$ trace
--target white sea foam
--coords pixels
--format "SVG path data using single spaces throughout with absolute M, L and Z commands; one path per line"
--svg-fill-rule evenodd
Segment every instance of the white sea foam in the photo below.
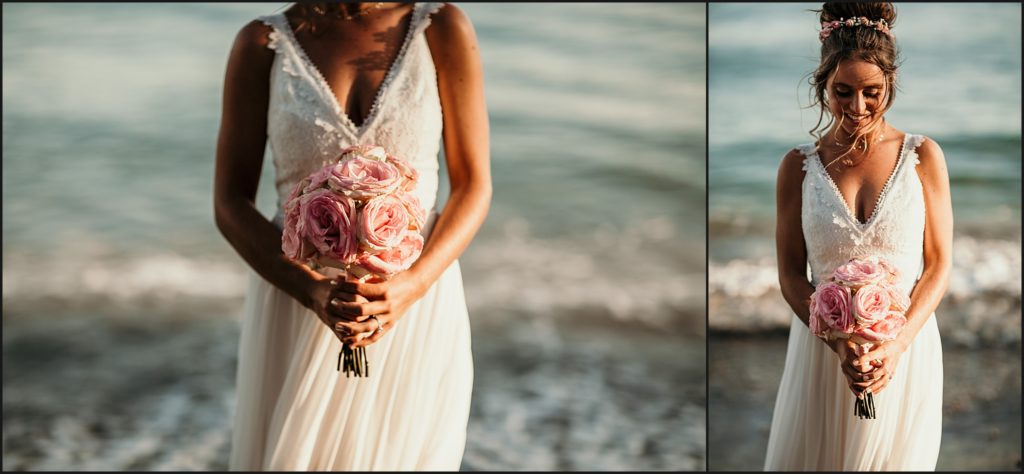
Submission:
M 3 300 L 44 298 L 67 299 L 86 297 L 100 297 L 122 303 L 129 303 L 145 299 L 154 299 L 162 301 L 179 301 L 183 298 L 211 298 L 238 297 L 244 293 L 246 276 L 237 262 L 193 259 L 173 254 L 157 254 L 120 261 L 110 261 L 85 258 L 78 260 L 70 259 L 39 261 L 9 257 L 3 267 Z

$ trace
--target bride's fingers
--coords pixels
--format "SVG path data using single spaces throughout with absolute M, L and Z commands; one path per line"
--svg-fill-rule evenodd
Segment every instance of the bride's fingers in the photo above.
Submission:
M 357 302 L 357 295 L 345 292 L 334 292 L 331 296 L 331 302 Z
M 358 347 L 368 346 L 376 342 L 380 339 L 387 333 L 391 326 L 388 322 L 384 322 L 383 327 L 383 331 L 374 331 L 373 333 L 357 342 L 355 346 Z
M 863 376 L 866 375 L 858 371 L 853 368 L 848 364 L 842 364 L 841 367 L 842 371 L 851 382 L 858 381 L 862 381 L 864 380 Z
M 386 331 L 387 326 L 387 317 L 383 314 L 377 314 L 375 318 L 367 318 L 361 322 L 345 320 L 340 321 L 335 324 L 335 328 L 345 328 L 351 335 L 355 335 L 365 333 L 369 336 L 371 332 L 375 332 L 378 328 L 378 324 L 384 325 Z
M 881 361 L 885 361 L 888 357 L 888 351 L 886 346 L 884 345 L 874 348 L 870 351 L 862 355 L 858 358 L 857 365 L 864 367 L 873 367 L 882 365 Z
M 363 322 L 372 315 L 384 313 L 388 311 L 390 304 L 386 301 L 374 301 L 365 303 L 356 303 L 340 302 L 337 306 L 341 313 L 349 317 L 348 319 L 356 321 Z
M 873 394 L 877 394 L 881 392 L 889 383 L 891 379 L 891 375 L 887 372 L 883 371 L 880 377 L 874 380 L 871 385 L 866 388 L 866 391 L 869 391 Z

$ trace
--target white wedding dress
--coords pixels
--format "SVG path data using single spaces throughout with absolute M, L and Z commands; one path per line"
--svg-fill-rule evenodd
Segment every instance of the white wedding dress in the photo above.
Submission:
M 806 325 L 793 315 L 784 370 L 777 398 L 768 443 L 765 470 L 824 470 L 828 471 L 879 470 L 935 470 L 942 429 L 943 368 L 939 333 L 933 313 L 905 353 L 900 357 L 893 381 L 880 393 L 874 396 L 877 419 L 859 419 L 854 413 L 855 399 L 833 351 L 811 334 Z M 923 266 L 923 235 L 925 223 L 925 206 L 921 182 L 916 171 L 917 149 L 925 137 L 906 134 L 896 165 L 876 203 L 875 209 L 866 222 L 860 223 L 851 212 L 823 166 L 812 143 L 797 147 L 804 155 L 801 219 L 813 284 L 853 256 L 877 255 L 889 259 L 902 271 L 901 288 L 909 292 L 915 284 Z
M 316 315 L 252 272 L 243 311 L 237 380 L 237 401 L 230 462 L 231 470 L 459 470 L 465 445 L 473 377 L 469 323 L 459 266 L 456 261 L 384 337 L 366 348 L 369 365 L 368 378 L 349 378 L 335 369 L 341 344 Z M 386 75 L 364 124 L 357 126 L 346 116 L 323 77 L 302 50 L 282 13 L 259 18 L 272 28 L 269 47 L 276 52 L 271 74 L 267 132 L 276 172 L 275 182 L 280 204 L 296 182 L 335 158 L 343 148 L 356 144 L 377 144 L 410 162 L 421 174 L 416 196 L 427 210 L 435 207 L 442 119 L 434 66 L 424 32 L 439 4 L 416 4 L 400 51 Z M 275 221 L 280 227 L 280 207 Z

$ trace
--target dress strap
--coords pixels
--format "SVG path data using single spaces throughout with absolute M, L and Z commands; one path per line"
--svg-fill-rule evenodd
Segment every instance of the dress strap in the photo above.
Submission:
M 914 166 L 920 163 L 920 161 L 917 153 L 917 149 L 924 141 L 926 137 L 922 135 L 914 135 L 908 134 L 906 138 L 906 161 L 911 161 Z
M 807 143 L 796 146 L 795 149 L 803 155 L 802 168 L 803 171 L 809 171 L 811 165 L 808 161 L 817 161 L 816 146 L 814 143 Z
M 279 14 L 265 15 L 255 18 L 273 29 L 269 34 L 269 42 L 267 46 L 268 48 L 276 51 L 278 50 L 282 40 L 282 26 L 281 21 L 286 21 L 283 13 L 279 13 Z
M 441 2 L 426 2 L 424 3 L 418 3 L 414 11 L 413 24 L 410 26 L 416 35 L 424 31 L 431 24 L 431 16 L 445 6 L 445 3 Z

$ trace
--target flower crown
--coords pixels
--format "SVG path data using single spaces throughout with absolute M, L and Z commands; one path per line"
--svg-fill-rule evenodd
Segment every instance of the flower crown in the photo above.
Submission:
M 870 27 L 885 34 L 894 39 L 893 35 L 886 20 L 882 19 L 876 20 L 870 20 L 865 17 L 857 17 L 849 19 L 841 19 L 837 21 L 821 22 L 821 30 L 819 34 L 820 41 L 823 41 L 828 38 L 833 30 L 844 27 L 852 27 L 859 26 Z

